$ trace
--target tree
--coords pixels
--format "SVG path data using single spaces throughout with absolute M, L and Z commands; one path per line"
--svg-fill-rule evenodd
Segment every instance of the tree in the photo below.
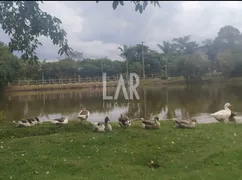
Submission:
M 240 31 L 236 28 L 230 25 L 220 28 L 220 29 L 217 35 L 217 36 L 214 41 L 214 45 L 216 49 L 217 52 L 221 52 L 227 49 L 235 50 L 239 51 L 238 52 L 242 50 L 242 37 Z
M 72 59 L 76 61 L 80 61 L 83 60 L 83 53 L 78 51 L 70 51 L 69 54 L 70 55 L 65 57 L 68 58 L 68 56 L 71 60 Z
M 229 25 L 227 26 L 225 26 L 219 29 L 221 30 L 218 33 L 218 38 L 219 38 L 230 47 L 230 48 L 236 44 L 240 37 L 240 31 L 236 28 L 232 27 L 234 26 Z
M 179 55 L 180 54 L 192 54 L 199 45 L 194 41 L 190 41 L 190 39 L 191 35 L 187 35 L 187 36 L 176 38 L 175 37 L 172 41 L 174 42 L 174 46 L 176 49 Z
M 234 66 L 232 58 L 233 58 L 232 51 L 230 50 L 226 50 L 222 52 L 218 52 L 217 57 L 219 64 L 220 69 L 222 73 L 226 78 L 230 77 L 231 73 L 231 70 L 232 72 Z
M 142 13 L 146 8 L 148 4 L 148 2 L 149 2 L 154 5 L 155 8 L 157 4 L 158 7 L 160 7 L 159 1 L 143 1 L 143 4 L 142 1 L 130 1 L 135 4 L 135 11 L 138 11 L 138 9 L 141 14 L 142 14 Z M 124 6 L 124 1 L 113 1 L 112 6 L 114 10 L 116 9 L 119 4 L 123 6 Z M 100 1 L 96 1 L 97 3 Z
M 36 52 L 35 52 L 38 46 L 42 45 L 38 38 L 40 36 L 45 36 L 51 39 L 54 45 L 59 45 L 60 48 L 58 52 L 60 55 L 67 54 L 71 49 L 68 44 L 66 37 L 67 34 L 60 26 L 62 23 L 60 19 L 53 17 L 49 14 L 40 10 L 38 1 L 0 1 L 0 23 L 4 32 L 10 36 L 10 40 L 9 47 L 11 52 L 16 51 L 20 51 L 22 54 L 21 58 L 26 60 L 27 59 L 37 61 L 38 59 Z
M 61 20 L 56 17 L 52 17 L 51 15 L 43 11 L 39 8 L 39 1 L 0 1 L 0 23 L 4 32 L 10 36 L 9 48 L 11 52 L 18 51 L 22 53 L 21 58 L 25 60 L 30 60 L 36 62 L 38 59 L 36 52 L 37 48 L 43 44 L 38 40 L 39 36 L 43 36 L 47 37 L 51 39 L 54 45 L 58 45 L 60 49 L 57 54 L 62 55 L 66 53 L 67 57 L 72 50 L 69 46 L 66 37 L 67 33 L 59 26 L 62 24 Z M 144 11 L 148 4 L 148 1 L 143 1 L 142 5 L 140 1 L 132 1 L 135 5 L 135 11 L 139 10 L 140 14 Z M 119 4 L 124 5 L 124 1 L 113 1 L 113 8 L 116 9 Z M 149 2 L 155 6 L 160 6 L 158 1 L 151 1 Z M 100 1 L 96 1 L 97 3 Z
M 158 47 L 163 51 L 162 58 L 164 59 L 165 63 L 165 75 L 166 79 L 168 77 L 167 73 L 168 65 L 168 59 L 172 57 L 172 56 L 175 52 L 174 53 L 174 48 L 172 44 L 171 43 L 167 41 L 163 41 L 163 45 L 157 44 Z
M 205 46 L 203 46 L 205 50 L 204 52 L 205 52 L 208 57 L 209 61 L 210 59 L 211 67 L 211 71 L 215 69 L 217 69 L 216 52 L 217 54 L 215 47 L 215 43 L 214 45 L 213 39 L 206 39 L 201 43 Z
M 186 36 L 177 38 L 174 38 L 172 41 L 174 42 L 174 46 L 179 54 L 183 54 L 184 53 L 186 48 L 186 44 L 188 43 L 190 39 L 190 35 Z
M 203 75 L 208 72 L 209 62 L 206 55 L 205 54 L 201 55 L 203 54 L 192 53 L 194 54 L 184 55 L 178 56 L 174 59 L 172 68 L 169 68 L 173 71 L 181 73 L 176 75 L 182 75 L 185 79 L 186 81 L 197 80 L 201 80 L 202 75 Z M 172 69 L 173 68 L 175 69 Z
M 120 56 L 124 58 L 126 63 L 126 78 L 128 81 L 128 76 L 129 78 L 128 73 L 128 60 L 130 51 L 130 47 L 126 46 L 128 45 L 123 45 L 123 47 L 118 47 L 118 48 L 121 52 Z
M 8 48 L 4 43 L 0 42 L 0 88 L 1 88 L 7 85 L 7 83 L 12 81 L 13 80 L 18 78 L 19 74 L 20 65 L 19 60 L 16 56 L 12 55 Z
M 232 59 L 233 63 L 233 67 L 231 72 L 230 75 L 232 77 L 241 77 L 242 75 L 242 70 L 241 72 L 242 66 L 242 54 L 241 52 L 239 53 L 233 53 L 233 57 Z

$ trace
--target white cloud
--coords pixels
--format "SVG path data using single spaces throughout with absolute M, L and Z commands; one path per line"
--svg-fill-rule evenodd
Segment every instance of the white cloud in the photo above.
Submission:
M 149 4 L 142 15 L 134 10 L 134 5 L 128 1 L 124 2 L 125 6 L 118 6 L 116 10 L 112 10 L 112 2 L 99 1 L 98 5 L 95 1 L 91 2 L 57 1 L 46 1 L 40 5 L 41 9 L 59 18 L 63 22 L 62 26 L 68 34 L 68 39 L 70 46 L 74 49 L 84 53 L 85 57 L 109 57 L 113 59 L 120 59 L 117 47 L 124 44 L 131 45 L 139 43 L 143 41 L 153 49 L 157 49 L 156 44 L 166 40 L 171 40 L 175 37 L 179 37 L 191 34 L 193 39 L 199 42 L 206 38 L 211 38 L 215 36 L 221 27 L 227 25 L 231 25 L 242 30 L 242 22 L 240 18 L 242 15 L 242 3 L 233 1 L 229 2 L 210 2 L 196 1 L 170 2 L 160 1 L 161 8 L 155 8 Z M 38 54 L 41 59 L 57 59 L 58 55 L 58 47 L 55 47 L 49 39 L 42 37 L 43 47 L 38 48 Z M 0 40 L 5 42 L 9 41 L 7 36 L 0 30 Z

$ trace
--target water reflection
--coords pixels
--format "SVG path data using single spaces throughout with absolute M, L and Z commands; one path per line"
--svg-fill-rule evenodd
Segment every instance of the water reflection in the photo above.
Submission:
M 123 95 L 121 92 L 118 100 L 109 100 L 103 101 L 103 93 L 101 88 L 81 90 L 69 91 L 32 92 L 16 93 L 5 93 L 0 98 L 0 110 L 3 110 L 9 121 L 16 120 L 32 116 L 39 116 L 41 120 L 45 121 L 62 116 L 67 116 L 71 119 L 76 118 L 80 108 L 85 107 L 91 112 L 90 118 L 89 119 L 93 121 L 102 121 L 108 115 L 112 121 L 116 121 L 121 113 L 127 113 L 128 116 L 132 118 L 138 118 L 143 117 L 148 118 L 152 118 L 156 115 L 164 119 L 177 117 L 180 118 L 196 117 L 199 122 L 217 122 L 209 114 L 222 109 L 225 102 L 230 102 L 233 106 L 233 111 L 238 112 L 238 114 L 235 118 L 237 121 L 241 119 L 240 112 L 242 112 L 242 102 L 240 101 L 242 94 L 241 95 L 242 86 L 224 85 L 215 85 L 213 86 L 199 86 L 159 87 L 142 88 L 138 89 L 140 100 L 135 100 L 131 101 L 125 100 Z M 108 95 L 114 96 L 116 88 L 108 88 Z

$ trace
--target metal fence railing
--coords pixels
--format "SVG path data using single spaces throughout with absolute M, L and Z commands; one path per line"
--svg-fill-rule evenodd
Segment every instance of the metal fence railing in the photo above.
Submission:
M 103 80 L 102 77 L 77 77 L 75 78 L 54 79 L 50 79 L 52 78 L 40 80 L 23 80 L 19 79 L 17 80 L 13 80 L 13 81 L 8 83 L 8 85 L 15 86 L 32 85 L 39 85 L 56 84 L 68 84 L 83 83 L 100 82 L 104 81 Z M 108 77 L 107 75 L 106 80 L 107 82 L 114 81 L 118 81 L 120 77 L 119 75 L 115 76 L 112 76 Z M 160 75 L 158 74 L 151 74 L 145 76 L 145 79 L 149 79 L 152 78 L 152 79 L 156 78 L 160 78 Z M 123 78 L 126 79 L 125 75 L 123 75 Z M 140 79 L 144 79 L 143 77 L 139 77 Z

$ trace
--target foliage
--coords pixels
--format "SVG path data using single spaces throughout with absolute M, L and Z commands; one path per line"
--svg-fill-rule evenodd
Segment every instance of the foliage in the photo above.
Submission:
M 6 121 L 6 118 L 3 111 L 0 111 L 0 122 L 4 121 L 5 119 Z
M 17 57 L 12 54 L 9 50 L 7 46 L 0 42 L 0 88 L 4 87 L 10 81 L 18 78 L 18 69 L 20 68 L 20 64 Z
M 10 36 L 10 41 L 8 45 L 11 52 L 18 51 L 22 53 L 21 58 L 25 60 L 29 60 L 33 63 L 37 63 L 38 59 L 36 52 L 37 48 L 43 44 L 38 39 L 41 35 L 51 39 L 54 45 L 59 45 L 59 49 L 58 54 L 62 55 L 66 54 L 69 58 L 69 54 L 73 58 L 77 58 L 76 55 L 78 54 L 79 58 L 81 54 L 76 53 L 77 52 L 72 53 L 73 49 L 69 47 L 68 42 L 66 38 L 67 33 L 59 26 L 62 24 L 61 20 L 56 17 L 53 17 L 49 14 L 43 11 L 39 8 L 39 1 L 0 1 L 0 22 L 1 26 L 5 33 Z M 135 10 L 141 13 L 144 11 L 148 4 L 148 1 L 131 1 L 131 2 L 135 4 Z M 113 8 L 116 9 L 119 4 L 124 5 L 124 1 L 113 1 Z M 160 6 L 158 1 L 150 1 L 150 3 L 156 6 L 160 7 Z M 97 3 L 100 1 L 96 1 Z
M 222 52 L 220 52 L 217 54 L 217 58 L 219 63 L 220 69 L 225 77 L 229 77 L 232 69 L 233 69 L 233 65 L 232 62 L 233 64 L 232 57 L 233 59 L 232 55 L 233 57 L 231 50 L 226 50 Z
M 10 36 L 9 48 L 11 52 L 16 51 L 20 51 L 22 54 L 22 59 L 26 59 L 34 61 L 37 61 L 38 59 L 36 52 L 35 52 L 38 46 L 42 45 L 38 38 L 41 36 L 45 36 L 51 39 L 54 45 L 59 45 L 60 48 L 58 52 L 61 56 L 71 50 L 68 45 L 66 37 L 66 33 L 60 26 L 62 22 L 59 18 L 53 17 L 47 13 L 42 11 L 39 7 L 39 1 L 0 1 L 0 23 L 4 32 Z
M 179 73 L 179 75 L 182 75 L 187 81 L 192 80 L 201 80 L 202 75 L 203 75 L 208 72 L 209 62 L 206 56 L 207 55 L 203 55 L 195 53 L 194 54 L 178 56 L 174 61 L 173 64 L 177 63 L 177 65 L 175 65 L 175 69 L 172 69 L 172 71 L 175 71 Z
M 215 38 L 211 39 L 205 39 L 199 47 L 197 42 L 191 40 L 191 36 L 189 35 L 182 37 L 173 38 L 173 41 L 164 41 L 156 45 L 160 48 L 160 52 L 150 49 L 150 47 L 146 45 L 138 44 L 130 46 L 124 45 L 118 48 L 120 51 L 120 56 L 124 58 L 124 61 L 112 60 L 108 58 L 103 58 L 93 59 L 84 57 L 82 52 L 74 51 L 69 51 L 69 56 L 67 56 L 54 62 L 49 62 L 43 61 L 32 65 L 27 62 L 24 62 L 12 55 L 5 44 L 0 46 L 3 51 L 3 54 L 0 58 L 0 62 L 2 65 L 0 69 L 0 79 L 2 79 L 2 86 L 7 84 L 7 82 L 17 78 L 24 79 L 37 79 L 60 78 L 85 77 L 101 77 L 103 72 L 106 72 L 108 76 L 116 76 L 122 74 L 126 74 L 134 72 L 141 76 L 142 70 L 142 50 L 144 57 L 144 66 L 147 77 L 151 77 L 154 74 L 160 74 L 162 78 L 182 76 L 188 81 L 196 81 L 201 80 L 201 77 L 207 73 L 210 73 L 214 71 L 219 71 L 226 77 L 242 76 L 242 60 L 241 56 L 242 46 L 241 34 L 238 29 L 231 26 L 223 26 L 220 30 Z
M 140 10 L 138 11 L 142 14 L 143 12 L 146 8 L 149 2 L 154 5 L 155 8 L 156 6 L 160 7 L 159 1 L 142 1 L 144 2 L 140 1 L 132 1 L 130 2 L 134 3 L 135 7 L 135 11 L 136 11 Z M 112 6 L 114 10 L 116 9 L 118 5 L 120 5 L 124 6 L 124 1 L 113 1 Z M 97 3 L 100 1 L 96 1 Z

